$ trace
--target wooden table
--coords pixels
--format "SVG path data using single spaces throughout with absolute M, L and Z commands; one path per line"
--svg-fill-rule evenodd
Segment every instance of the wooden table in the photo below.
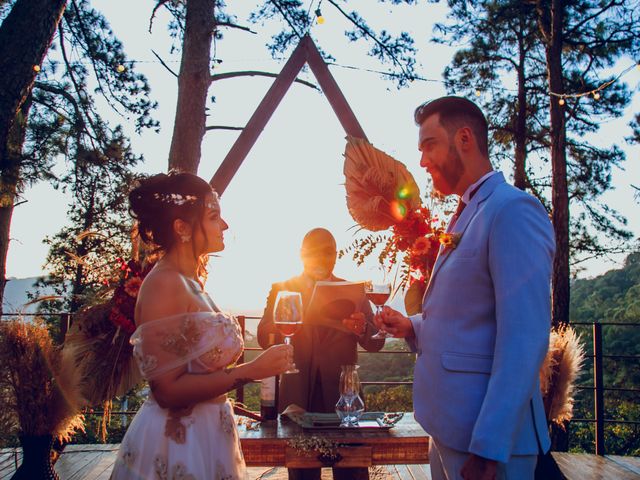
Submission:
M 380 430 L 350 428 L 340 429 L 305 429 L 286 417 L 281 417 L 276 421 L 262 422 L 256 430 L 248 429 L 244 426 L 239 426 L 239 431 L 244 455 L 247 466 L 283 466 L 291 468 L 305 468 L 334 466 L 343 467 L 368 467 L 374 465 L 397 464 L 428 464 L 429 437 L 413 418 L 413 412 L 408 412 L 392 429 Z M 313 437 L 326 439 L 337 445 L 337 459 L 324 458 L 316 452 L 305 452 L 289 445 L 289 441 L 304 438 L 309 440 Z

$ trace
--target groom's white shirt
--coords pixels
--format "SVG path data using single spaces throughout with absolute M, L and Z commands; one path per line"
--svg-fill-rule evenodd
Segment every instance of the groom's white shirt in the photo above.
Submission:
M 550 444 L 540 390 L 538 371 L 548 348 L 550 325 L 550 279 L 555 246 L 553 231 L 548 215 L 538 200 L 506 183 L 502 173 L 496 172 L 476 182 L 481 185 L 451 229 L 452 233 L 461 235 L 458 245 L 440 252 L 423 300 L 423 314 L 410 317 L 416 340 L 409 342 L 417 353 L 413 390 L 415 417 L 427 432 L 448 447 L 506 463 L 511 455 L 536 455 L 540 447 L 546 452 Z

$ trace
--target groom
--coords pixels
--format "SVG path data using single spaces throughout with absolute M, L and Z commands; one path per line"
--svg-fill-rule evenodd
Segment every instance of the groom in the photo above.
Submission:
M 408 318 L 386 306 L 376 321 L 378 325 L 398 337 L 405 337 L 417 354 L 414 382 L 414 406 L 416 419 L 431 436 L 429 455 L 433 479 L 533 479 L 538 452 L 547 450 L 550 444 L 540 389 L 538 372 L 547 351 L 550 328 L 550 278 L 555 247 L 553 231 L 547 213 L 538 200 L 506 183 L 502 174 L 493 170 L 488 154 L 488 129 L 485 117 L 475 103 L 459 97 L 443 97 L 423 104 L 415 110 L 415 120 L 419 127 L 420 164 L 432 176 L 434 188 L 445 195 L 460 195 L 459 206 L 447 229 L 455 242 L 440 250 L 423 300 L 422 313 Z

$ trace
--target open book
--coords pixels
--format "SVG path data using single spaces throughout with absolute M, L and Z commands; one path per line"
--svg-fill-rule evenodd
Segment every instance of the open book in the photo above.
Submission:
M 364 305 L 366 301 L 364 286 L 364 282 L 356 282 L 342 281 L 336 282 L 320 281 L 315 284 L 313 292 L 305 313 L 305 324 L 314 325 L 325 326 L 348 332 L 350 331 L 342 324 L 342 320 L 348 318 L 353 313 L 357 311 L 362 311 Z

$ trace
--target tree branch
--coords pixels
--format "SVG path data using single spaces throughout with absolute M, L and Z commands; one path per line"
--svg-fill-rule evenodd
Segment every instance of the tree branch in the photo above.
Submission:
M 326 0 L 330 3 L 346 18 L 352 23 L 367 36 L 376 42 L 389 56 L 395 64 L 399 66 L 401 70 L 406 74 L 404 75 L 410 76 L 403 67 L 402 64 L 390 50 L 372 33 L 366 28 L 359 24 L 348 14 L 338 5 L 336 4 L 334 0 Z
M 622 6 L 623 3 L 613 0 L 607 5 L 603 7 L 597 12 L 587 17 L 580 22 L 575 25 L 566 32 L 565 36 L 569 37 L 573 34 L 584 25 L 590 21 L 598 17 L 605 12 L 611 8 L 615 6 Z
M 174 77 L 178 78 L 178 74 L 173 71 L 163 60 L 154 50 L 151 50 L 154 55 L 160 62 Z
M 213 126 L 206 126 L 205 129 L 206 131 L 215 130 L 228 130 L 239 131 L 244 130 L 244 127 L 224 126 L 219 126 L 215 125 Z
M 239 71 L 237 72 L 230 72 L 212 75 L 210 80 L 213 82 L 218 80 L 222 80 L 230 78 L 242 77 L 247 76 L 262 76 L 266 77 L 277 78 L 279 74 L 272 73 L 268 72 L 256 71 Z M 307 86 L 315 90 L 320 90 L 317 86 L 307 81 L 295 78 L 294 82 Z
M 302 36 L 290 20 L 281 6 L 276 0 L 271 0 L 271 2 L 279 11 L 285 20 L 289 25 L 298 38 L 302 39 Z
M 216 23 L 216 27 L 226 27 L 243 30 L 253 34 L 257 34 L 257 32 L 252 30 L 248 27 L 241 26 L 230 22 L 218 22 L 220 23 Z M 164 0 L 167 1 L 169 0 Z
M 158 0 L 158 2 L 154 8 L 151 14 L 151 16 L 149 22 L 149 28 L 148 30 L 150 34 L 152 31 L 152 25 L 156 14 L 159 9 L 170 0 Z

